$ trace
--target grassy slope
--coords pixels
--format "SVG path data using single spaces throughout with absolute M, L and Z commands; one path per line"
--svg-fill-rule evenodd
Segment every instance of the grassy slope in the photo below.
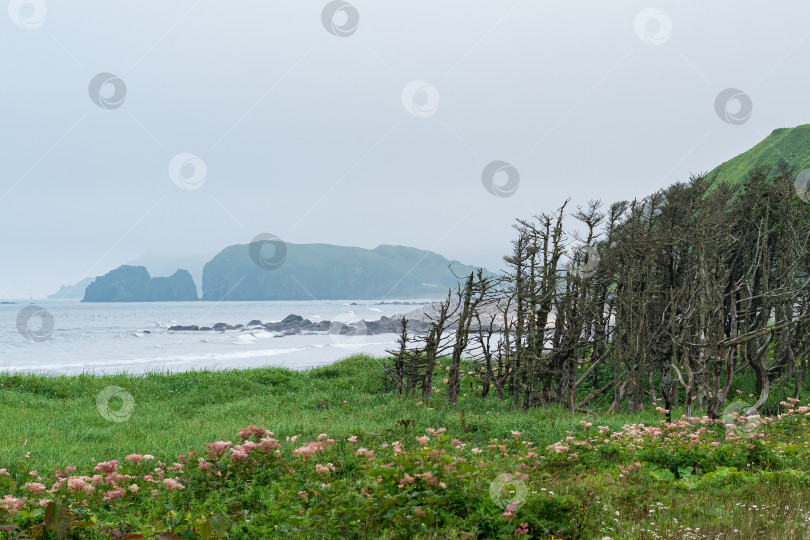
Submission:
M 795 172 L 798 173 L 810 167 L 810 125 L 801 125 L 794 128 L 781 128 L 775 130 L 761 142 L 749 150 L 725 162 L 710 172 L 708 178 L 716 177 L 715 182 L 727 182 L 733 185 L 737 185 L 745 180 L 751 170 L 758 166 L 764 166 L 774 174 L 780 159 L 784 159 L 793 166 Z

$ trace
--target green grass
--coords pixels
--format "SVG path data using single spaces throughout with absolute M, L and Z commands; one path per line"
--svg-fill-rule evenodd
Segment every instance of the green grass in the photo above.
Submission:
M 793 128 L 781 128 L 775 130 L 761 142 L 749 150 L 718 166 L 708 174 L 707 178 L 711 179 L 716 175 L 714 183 L 728 183 L 732 185 L 737 185 L 743 182 L 748 178 L 749 172 L 760 166 L 767 168 L 770 177 L 777 172 L 777 166 L 782 158 L 788 162 L 797 174 L 810 167 L 810 125 L 801 125 Z
M 111 504 L 100 501 L 114 484 L 101 484 L 93 497 L 63 490 L 52 496 L 88 526 L 72 528 L 69 538 L 111 538 L 107 529 L 154 538 L 160 531 L 178 534 L 163 538 L 476 538 L 514 537 L 524 522 L 531 538 L 785 538 L 810 538 L 810 426 L 803 412 L 762 427 L 763 439 L 729 440 L 722 425 L 700 430 L 686 424 L 663 435 L 630 439 L 627 424 L 661 425 L 661 417 L 647 406 L 640 415 L 573 415 L 558 407 L 513 411 L 508 401 L 473 396 L 465 380 L 458 409 L 445 408 L 442 376 L 436 376 L 440 391 L 425 405 L 416 396 L 399 400 L 382 390 L 381 359 L 357 355 L 326 367 L 299 372 L 276 368 L 171 374 L 59 377 L 0 375 L 0 469 L 8 469 L 10 476 L 0 475 L 0 507 L 4 496 L 25 497 L 31 469 L 37 470 L 47 487 L 56 480 L 53 470 L 75 465 L 78 474 L 93 476 L 96 462 L 120 460 L 121 470 L 142 488 Z M 236 432 L 252 423 L 272 431 L 280 444 L 280 454 L 263 456 L 251 465 L 224 457 L 214 468 L 229 474 L 217 478 L 196 467 L 196 458 L 206 455 L 205 443 L 220 440 L 240 442 Z M 17 516 L 0 511 L 0 538 L 6 538 L 3 527 L 13 523 L 33 537 L 56 538 L 44 510 L 32 499 Z M 510 517 L 490 495 L 492 479 L 505 472 L 526 474 L 526 498 Z M 133 465 L 123 460 L 129 454 L 151 454 L 168 465 L 190 450 L 197 452 L 183 472 L 160 472 L 182 481 L 186 488 L 175 492 L 149 480 L 157 461 Z M 97 410 L 97 395 L 110 385 L 126 389 L 135 405 L 125 422 L 112 422 Z M 323 432 L 337 442 L 312 458 L 297 457 L 293 450 L 314 440 Z M 430 471 L 448 484 L 441 489 L 420 479 L 408 486 L 399 486 L 405 472 L 413 476 Z M 415 438 L 443 426 L 447 435 L 431 434 L 428 447 L 418 446 Z M 597 434 L 597 425 L 626 433 L 617 437 Z M 397 456 L 388 444 L 401 440 L 408 453 Z M 336 465 L 327 475 L 316 472 L 315 463 Z M 563 453 L 545 447 L 569 438 Z M 359 447 L 375 450 L 374 459 L 356 455 Z M 114 397 L 109 405 L 114 413 L 124 402 Z M 448 473 L 441 461 L 457 465 L 457 473 Z M 641 467 L 631 472 L 622 469 L 637 462 Z M 580 421 L 594 422 L 587 430 Z
M 240 429 L 252 423 L 286 435 L 300 434 L 311 438 L 326 430 L 331 437 L 344 438 L 354 434 L 385 435 L 396 429 L 398 420 L 413 419 L 415 431 L 444 426 L 453 432 L 461 431 L 461 409 L 465 412 L 471 444 L 485 444 L 490 438 L 507 436 L 511 430 L 523 431 L 540 445 L 552 444 L 586 416 L 572 415 L 557 407 L 514 411 L 508 403 L 493 396 L 483 400 L 462 389 L 458 410 L 444 407 L 444 394 L 434 396 L 428 404 L 417 406 L 420 400 L 413 396 L 400 401 L 382 391 L 382 359 L 356 355 L 330 366 L 299 372 L 276 368 L 236 371 L 206 371 L 171 374 L 59 377 L 24 375 L 0 375 L 0 463 L 30 451 L 42 469 L 51 469 L 92 459 L 108 460 L 132 453 L 148 453 L 167 459 L 211 441 L 231 438 Z M 104 419 L 96 408 L 96 396 L 109 385 L 124 388 L 135 400 L 130 420 L 118 423 Z M 617 429 L 627 422 L 655 421 L 656 414 L 649 412 L 636 416 L 610 416 L 600 420 Z M 122 406 L 120 399 L 112 398 L 110 408 L 114 410 Z

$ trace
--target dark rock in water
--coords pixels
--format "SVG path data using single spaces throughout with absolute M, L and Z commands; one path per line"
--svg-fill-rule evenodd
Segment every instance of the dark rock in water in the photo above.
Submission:
M 166 301 L 182 301 L 197 300 L 196 286 L 189 272 L 185 270 L 179 270 L 169 277 L 150 277 L 149 273 L 145 267 L 124 265 L 98 277 L 86 288 L 82 302 L 143 302 Z
M 430 329 L 430 324 L 424 321 L 412 320 L 409 324 L 410 329 L 416 332 L 428 332 Z
M 212 330 L 220 332 L 230 330 L 254 330 L 258 328 L 263 328 L 269 331 L 278 333 L 277 338 L 292 335 L 317 335 L 317 332 L 326 332 L 331 334 L 350 335 L 396 334 L 400 332 L 401 318 L 390 318 L 382 315 L 378 321 L 367 321 L 363 320 L 352 323 L 325 320 L 315 323 L 298 315 L 291 314 L 278 322 L 263 323 L 259 320 L 251 320 L 247 326 L 240 324 L 233 326 L 223 322 L 216 323 L 213 327 L 181 326 L 173 326 L 168 330 L 177 331 L 197 331 Z M 407 329 L 411 332 L 422 333 L 431 330 L 428 322 L 416 319 L 409 319 Z
M 330 333 L 334 334 L 347 335 L 354 335 L 354 328 L 347 324 L 340 324 L 338 325 L 333 325 L 330 329 Z
M 151 334 L 151 331 L 147 330 L 143 330 L 142 333 L 147 334 Z
M 296 329 L 300 330 L 300 328 L 305 327 L 309 328 L 312 326 L 312 322 L 298 315 L 291 314 L 286 317 L 280 322 L 263 323 L 264 328 L 270 331 L 282 332 L 286 333 L 291 330 Z
M 274 322 L 270 323 L 266 323 L 262 326 L 266 329 L 270 331 L 283 331 L 285 327 L 284 323 L 278 322 Z
M 16 302 L 10 301 L 2 301 L 0 304 L 5 305 L 9 305 L 16 304 Z
M 321 321 L 317 323 L 313 323 L 306 328 L 309 330 L 324 331 L 328 331 L 330 328 L 332 323 L 326 319 L 325 321 Z
M 350 305 L 355 306 L 359 304 L 355 302 L 354 303 L 353 301 Z
M 197 326 L 193 325 L 188 326 L 174 325 L 176 326 L 172 326 L 167 330 L 172 331 L 197 331 L 201 329 Z
M 237 328 L 233 326 L 223 322 L 218 322 L 220 323 L 216 323 L 213 327 L 213 330 L 217 331 L 234 330 Z

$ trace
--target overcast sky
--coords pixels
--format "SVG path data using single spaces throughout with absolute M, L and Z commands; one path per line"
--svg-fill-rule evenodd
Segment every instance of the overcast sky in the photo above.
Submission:
M 715 166 L 752 146 L 776 128 L 808 123 L 810 6 L 806 1 L 611 1 L 353 0 L 351 5 L 312 1 L 118 0 L 12 1 L 0 23 L 1 117 L 0 171 L 0 298 L 42 297 L 60 286 L 154 254 L 212 256 L 226 246 L 269 232 L 293 243 L 329 243 L 372 248 L 380 244 L 402 244 L 435 251 L 462 262 L 497 269 L 511 239 L 513 219 L 552 210 L 570 195 L 575 206 L 595 197 L 608 202 L 644 196 L 658 188 Z M 503 161 L 493 189 L 486 190 L 481 174 L 492 161 Z M 729 87 L 743 92 L 718 113 L 715 98 Z

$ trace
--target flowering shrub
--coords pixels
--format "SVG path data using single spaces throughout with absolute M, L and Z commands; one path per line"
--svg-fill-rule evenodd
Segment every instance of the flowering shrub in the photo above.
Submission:
M 618 502 L 624 498 L 743 487 L 761 482 L 798 486 L 810 484 L 808 438 L 810 409 L 790 402 L 784 414 L 762 420 L 755 433 L 742 438 L 721 421 L 704 418 L 685 418 L 657 425 L 627 424 L 617 431 L 585 421 L 560 440 L 540 449 L 516 430 L 477 448 L 467 443 L 462 432 L 453 436 L 444 428 L 433 428 L 395 440 L 355 435 L 338 441 L 323 433 L 310 440 L 295 434 L 276 437 L 272 431 L 252 425 L 240 430 L 235 441 L 214 441 L 165 462 L 147 454 L 130 454 L 119 460 L 64 467 L 46 475 L 28 468 L 25 460 L 0 468 L 0 538 L 55 536 L 59 538 L 159 538 L 332 537 L 350 538 L 372 536 L 409 537 L 424 534 L 443 536 L 449 531 L 469 531 L 488 538 L 513 537 L 643 537 L 652 530 L 685 536 L 677 520 L 651 522 L 647 516 L 671 508 L 661 503 L 623 521 Z

